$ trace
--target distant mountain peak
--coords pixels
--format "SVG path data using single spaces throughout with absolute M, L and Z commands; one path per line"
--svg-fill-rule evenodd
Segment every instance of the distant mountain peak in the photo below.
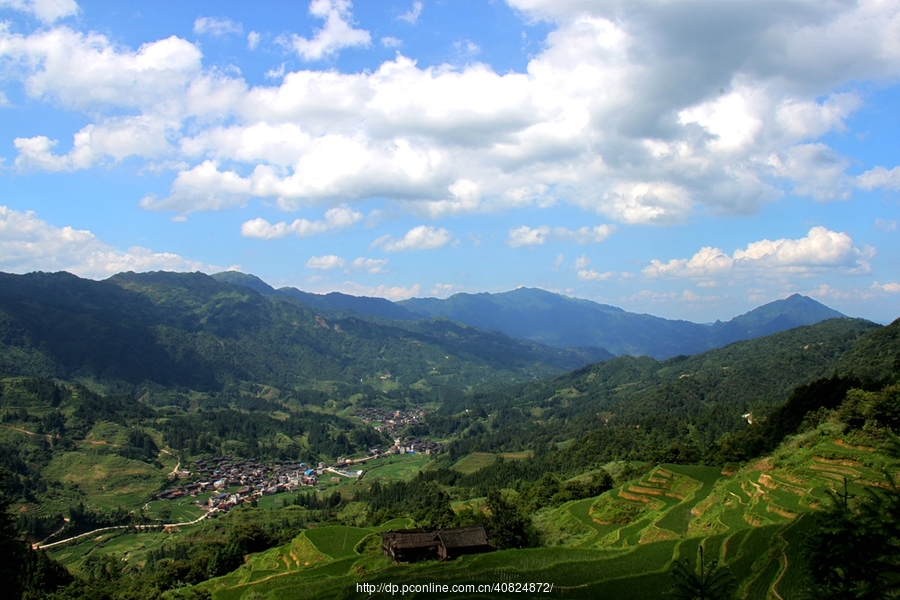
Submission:
M 735 318 L 739 318 L 756 313 L 762 314 L 770 312 L 786 313 L 797 308 L 815 313 L 817 313 L 811 317 L 821 321 L 823 315 L 828 315 L 824 318 L 831 318 L 844 317 L 847 316 L 807 296 L 802 295 L 798 293 L 794 293 L 786 298 L 768 303 Z
M 717 323 L 713 327 L 717 344 L 721 345 L 744 339 L 754 338 L 805 325 L 811 325 L 827 319 L 836 318 L 846 318 L 843 314 L 809 297 L 796 293 L 785 298 L 768 303 L 736 317 L 725 323 Z
M 211 275 L 212 278 L 219 282 L 245 287 L 253 290 L 263 295 L 273 295 L 277 293 L 275 289 L 257 276 L 250 274 L 246 274 L 239 271 L 229 270 Z

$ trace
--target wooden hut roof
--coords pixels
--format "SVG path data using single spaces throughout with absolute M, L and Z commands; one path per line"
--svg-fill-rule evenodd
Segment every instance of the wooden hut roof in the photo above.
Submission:
M 454 548 L 480 546 L 487 546 L 489 544 L 486 532 L 483 526 L 471 526 L 442 530 L 437 532 L 441 543 L 447 548 Z

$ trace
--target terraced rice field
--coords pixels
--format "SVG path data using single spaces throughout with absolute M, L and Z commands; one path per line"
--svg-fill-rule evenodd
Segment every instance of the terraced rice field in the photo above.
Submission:
M 334 559 L 347 558 L 355 555 L 355 546 L 365 537 L 375 532 L 371 529 L 342 526 L 327 526 L 304 531 L 306 536 L 315 546 L 318 550 Z

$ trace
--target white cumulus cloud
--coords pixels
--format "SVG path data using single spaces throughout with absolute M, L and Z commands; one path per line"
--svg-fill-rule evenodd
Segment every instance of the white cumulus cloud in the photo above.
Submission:
M 22 273 L 38 270 L 49 271 L 67 271 L 83 277 L 99 279 L 124 271 L 144 271 L 159 270 L 216 272 L 221 268 L 190 260 L 173 253 L 153 251 L 145 247 L 135 246 L 123 251 L 106 244 L 89 231 L 68 226 L 58 227 L 43 221 L 32 211 L 22 212 L 0 205 L 0 270 L 9 272 Z
M 153 115 L 139 115 L 109 118 L 97 124 L 89 124 L 73 136 L 72 148 L 64 154 L 55 154 L 54 150 L 59 144 L 58 140 L 52 140 L 45 136 L 37 136 L 29 138 L 15 138 L 12 142 L 18 153 L 14 164 L 20 169 L 40 169 L 50 171 L 72 171 L 89 168 L 108 158 L 118 161 L 131 156 L 150 158 L 167 156 L 173 150 L 169 140 L 177 126 L 172 120 Z
M 339 256 L 333 255 L 323 255 L 325 256 L 312 257 L 307 261 L 306 266 L 307 268 L 323 270 L 331 270 L 343 267 L 345 264 L 345 260 Z
M 900 166 L 893 167 L 892 169 L 888 169 L 882 166 L 877 166 L 855 177 L 855 185 L 863 189 L 868 190 L 879 188 L 889 190 L 900 190 Z
M 509 230 L 508 244 L 512 247 L 518 247 L 532 245 L 542 245 L 544 244 L 551 229 L 549 226 L 541 226 L 534 229 L 525 225 Z
M 77 15 L 79 8 L 75 0 L 0 0 L 0 8 L 9 8 L 27 13 L 32 15 L 44 23 L 49 24 L 66 17 Z
M 447 229 L 421 225 L 409 230 L 402 238 L 395 238 L 389 235 L 381 236 L 372 243 L 372 247 L 379 247 L 388 252 L 437 249 L 449 245 L 453 240 L 453 236 Z
M 201 210 L 218 210 L 243 205 L 251 193 L 251 182 L 230 171 L 220 171 L 215 161 L 207 160 L 191 169 L 177 174 L 170 196 L 164 199 L 158 199 L 150 195 L 140 201 L 140 206 L 148 210 L 172 210 L 183 213 Z
M 607 281 L 615 276 L 615 272 L 600 272 L 590 269 L 581 269 L 576 273 L 580 281 Z
M 349 227 L 363 219 L 363 215 L 359 212 L 346 206 L 339 206 L 326 211 L 324 220 L 311 221 L 306 219 L 297 219 L 290 223 L 282 222 L 273 224 L 261 217 L 244 222 L 241 227 L 241 236 L 262 239 L 277 239 L 290 235 L 301 237 L 306 237 Z
M 876 281 L 871 286 L 872 289 L 888 293 L 900 293 L 900 283 L 888 283 L 882 284 Z
M 232 208 L 254 199 L 271 200 L 284 210 L 300 210 L 315 202 L 339 203 L 385 198 L 394 210 L 431 218 L 568 203 L 620 224 L 679 224 L 697 212 L 750 215 L 789 192 L 822 201 L 846 199 L 855 189 L 898 189 L 897 168 L 887 164 L 850 177 L 846 170 L 855 162 L 832 147 L 828 135 L 845 130 L 847 120 L 868 101 L 864 90 L 890 85 L 900 77 L 900 6 L 895 2 L 761 3 L 750 0 L 652 3 L 590 2 L 583 0 L 507 0 L 527 20 L 545 19 L 549 34 L 521 72 L 497 72 L 488 64 L 466 60 L 463 65 L 419 65 L 414 57 L 399 55 L 370 69 L 346 73 L 335 68 L 286 70 L 271 64 L 274 85 L 251 84 L 235 72 L 204 65 L 200 48 L 176 35 L 130 48 L 100 33 L 77 31 L 54 20 L 78 12 L 76 3 L 64 0 L 0 0 L 2 5 L 45 15 L 44 25 L 24 34 L 0 26 L 0 57 L 3 81 L 19 81 L 30 99 L 81 113 L 88 120 L 67 135 L 35 130 L 17 139 L 18 167 L 51 170 L 80 170 L 135 156 L 158 165 L 180 165 L 168 198 L 150 198 L 141 206 L 184 213 Z M 296 35 L 283 41 L 308 62 L 330 57 L 344 48 L 371 45 L 370 33 L 354 22 L 350 0 L 312 0 L 308 12 L 323 23 L 309 38 Z M 201 16 L 194 25 L 203 34 L 238 32 L 240 23 Z M 522 245 L 545 242 L 554 232 L 520 230 Z M 425 3 L 408 2 L 402 7 L 411 22 L 418 18 Z M 247 45 L 255 47 L 261 36 L 250 32 Z M 191 186 L 206 174 L 208 187 Z M 460 51 L 478 51 L 462 41 Z
M 848 234 L 818 226 L 810 229 L 806 237 L 795 239 L 762 240 L 750 243 L 745 249 L 737 249 L 730 255 L 718 248 L 704 247 L 689 259 L 672 259 L 665 263 L 655 259 L 641 271 L 647 277 L 711 278 L 728 275 L 734 272 L 751 271 L 757 276 L 792 274 L 804 275 L 822 272 L 832 272 L 849 274 L 870 272 L 869 260 L 874 254 L 874 249 L 867 247 L 861 249 L 856 247 Z
M 214 36 L 225 36 L 231 34 L 243 34 L 243 29 L 242 24 L 227 18 L 200 17 L 195 20 L 193 29 L 195 34 L 206 34 Z
M 374 286 L 367 286 L 350 281 L 346 281 L 341 285 L 339 290 L 328 290 L 331 291 L 341 291 L 348 294 L 359 296 L 384 298 L 393 301 L 397 301 L 419 296 L 421 289 L 421 284 L 415 284 L 409 287 L 399 286 L 390 286 L 384 285 Z
M 590 244 L 604 242 L 615 230 L 615 226 L 607 225 L 602 225 L 591 227 L 585 226 L 575 230 L 564 227 L 541 226 L 534 228 L 525 225 L 509 230 L 508 243 L 511 247 L 518 247 L 532 245 L 543 245 L 547 240 L 573 241 L 579 244 Z
M 325 20 L 324 26 L 316 31 L 312 38 L 306 38 L 296 35 L 292 36 L 290 46 L 303 58 L 309 61 L 318 60 L 332 55 L 344 48 L 356 46 L 368 46 L 371 42 L 371 36 L 367 30 L 353 28 L 352 19 L 352 3 L 348 0 L 311 0 L 309 9 L 310 14 Z
M 397 19 L 404 21 L 410 24 L 416 24 L 423 9 L 423 1 L 415 0 L 409 11 L 398 15 Z
M 359 271 L 363 271 L 369 274 L 379 274 L 385 272 L 385 268 L 389 262 L 387 259 L 373 259 L 360 257 L 353 260 L 350 266 L 354 270 Z
M 65 108 L 80 109 L 113 108 L 135 108 L 151 114 L 179 114 L 184 108 L 187 89 L 192 79 L 201 73 L 201 53 L 194 45 L 175 36 L 145 44 L 135 50 L 119 47 L 102 34 L 76 32 L 63 26 L 24 35 L 11 33 L 0 27 L 0 57 L 22 71 L 26 91 L 32 98 L 52 100 Z

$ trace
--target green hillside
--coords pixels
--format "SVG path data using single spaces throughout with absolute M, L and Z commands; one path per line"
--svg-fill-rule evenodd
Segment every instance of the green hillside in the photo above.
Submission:
M 626 458 L 637 449 L 645 459 L 700 461 L 718 451 L 721 436 L 746 430 L 747 422 L 743 415 L 754 413 L 759 420 L 790 395 L 795 388 L 832 374 L 843 356 L 882 328 L 864 320 L 834 319 L 757 339 L 740 342 L 698 355 L 658 361 L 648 357 L 620 357 L 566 374 L 513 388 L 487 390 L 444 402 L 439 412 L 458 427 L 473 420 L 471 409 L 477 407 L 484 427 L 472 427 L 451 449 L 451 453 L 516 451 L 554 442 L 585 438 L 567 449 L 568 453 L 600 454 L 602 460 Z M 433 429 L 443 432 L 442 421 L 433 419 Z

